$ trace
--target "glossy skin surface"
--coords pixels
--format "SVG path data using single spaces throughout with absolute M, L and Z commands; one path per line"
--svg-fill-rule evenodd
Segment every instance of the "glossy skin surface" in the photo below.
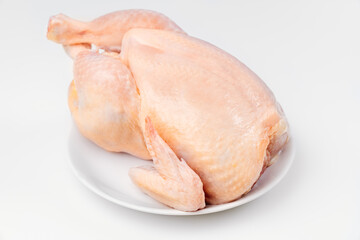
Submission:
M 109 14 L 88 23 L 80 22 L 60 14 L 50 19 L 47 38 L 64 45 L 67 52 L 74 60 L 74 80 L 69 89 L 69 105 L 76 123 L 83 135 L 109 151 L 124 151 L 145 159 L 153 158 L 155 168 L 137 168 L 130 171 L 131 179 L 146 193 L 169 206 L 185 211 L 194 211 L 205 207 L 205 201 L 212 204 L 220 204 L 234 200 L 248 192 L 269 164 L 272 157 L 278 153 L 287 141 L 287 122 L 272 93 L 261 80 L 243 64 L 231 55 L 208 43 L 187 35 L 173 22 L 161 14 L 143 10 L 127 10 Z M 103 53 L 90 50 L 90 44 L 95 44 L 107 51 Z

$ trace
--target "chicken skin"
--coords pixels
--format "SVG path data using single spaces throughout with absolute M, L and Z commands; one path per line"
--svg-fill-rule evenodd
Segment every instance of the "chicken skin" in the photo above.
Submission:
M 249 192 L 266 168 L 272 163 L 271 159 L 283 148 L 288 140 L 288 124 L 280 106 L 269 89 L 260 78 L 236 58 L 211 44 L 188 35 L 170 19 L 159 13 L 145 10 L 125 10 L 108 14 L 89 22 L 81 22 L 60 14 L 50 18 L 47 38 L 63 45 L 66 51 L 74 60 L 74 80 L 70 83 L 68 103 L 75 122 L 81 133 L 101 147 L 109 151 L 126 152 L 144 159 L 153 159 L 154 167 L 141 167 L 130 169 L 129 174 L 134 183 L 146 193 L 157 200 L 171 207 L 184 211 L 194 211 L 205 207 L 205 202 L 209 204 L 221 204 L 235 200 Z

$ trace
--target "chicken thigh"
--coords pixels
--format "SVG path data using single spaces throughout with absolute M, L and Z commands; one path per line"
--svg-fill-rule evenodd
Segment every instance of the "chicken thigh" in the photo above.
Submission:
M 145 10 L 126 10 L 112 13 L 89 22 L 81 22 L 62 15 L 56 15 L 50 19 L 47 38 L 63 45 L 68 53 L 74 60 L 74 79 L 69 88 L 69 106 L 75 122 L 82 134 L 106 150 L 120 152 L 127 152 L 144 159 L 153 159 L 154 167 L 142 167 L 131 169 L 129 173 L 134 183 L 150 196 L 171 207 L 185 211 L 194 211 L 205 207 L 205 201 L 210 204 L 220 204 L 235 200 L 250 191 L 265 169 L 272 163 L 271 159 L 281 150 L 288 140 L 288 125 L 282 110 L 269 89 L 259 77 L 233 56 L 206 42 L 187 35 L 182 29 L 162 14 Z

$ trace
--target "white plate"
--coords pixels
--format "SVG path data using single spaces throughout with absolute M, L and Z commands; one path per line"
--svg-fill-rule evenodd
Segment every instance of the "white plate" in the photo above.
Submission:
M 261 196 L 272 188 L 283 178 L 290 167 L 294 157 L 295 152 L 293 142 L 290 141 L 280 155 L 278 161 L 266 170 L 252 190 L 245 196 L 235 201 L 220 205 L 208 205 L 203 209 L 196 212 L 183 212 L 168 207 L 160 203 L 141 192 L 141 190 L 132 183 L 128 175 L 129 168 L 137 166 L 153 164 L 152 162 L 139 159 L 130 155 L 122 153 L 111 153 L 102 149 L 82 136 L 75 127 L 72 127 L 69 139 L 69 144 L 70 162 L 75 174 L 84 185 L 99 195 L 108 200 L 128 208 L 149 213 L 168 215 L 198 215 L 218 212 L 236 207 L 251 201 Z

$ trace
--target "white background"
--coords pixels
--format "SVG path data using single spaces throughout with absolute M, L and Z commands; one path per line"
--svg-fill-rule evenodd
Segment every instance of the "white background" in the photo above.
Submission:
M 0 239 L 135 239 L 249 239 L 360 239 L 360 112 L 360 1 L 198 1 L 93 1 L 20 1 L 0 0 L 0 222 Z M 79 19 L 88 20 L 111 11 L 128 8 L 145 8 L 159 11 L 169 16 L 191 35 L 209 41 L 239 58 L 260 76 L 273 91 L 287 114 L 296 143 L 297 153 L 294 163 L 288 174 L 277 187 L 259 199 L 235 209 L 210 215 L 183 217 L 158 216 L 129 210 L 106 201 L 91 192 L 78 182 L 69 168 L 68 136 L 72 122 L 67 105 L 67 88 L 72 78 L 72 63 L 60 46 L 46 40 L 47 18 L 60 12 Z

